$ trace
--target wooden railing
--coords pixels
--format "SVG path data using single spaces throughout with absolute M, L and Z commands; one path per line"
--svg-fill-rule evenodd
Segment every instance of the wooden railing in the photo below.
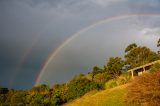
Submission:
M 150 66 L 157 63 L 160 63 L 160 60 L 156 60 L 156 61 L 148 63 L 144 65 L 137 67 L 136 67 L 127 71 L 130 72 L 131 72 L 132 76 L 133 79 L 134 76 L 134 71 L 141 69 L 143 69 L 142 73 L 146 71 L 145 68 L 146 67 Z

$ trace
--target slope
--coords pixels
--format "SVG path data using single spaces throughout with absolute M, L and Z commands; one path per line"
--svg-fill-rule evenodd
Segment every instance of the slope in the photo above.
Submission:
M 61 106 L 123 106 L 125 105 L 124 100 L 124 95 L 126 90 L 125 90 L 128 84 L 124 84 L 126 85 L 122 85 L 114 88 L 108 89 L 101 91 L 93 91 L 88 93 L 80 98 L 77 99 L 71 102 L 67 103 Z

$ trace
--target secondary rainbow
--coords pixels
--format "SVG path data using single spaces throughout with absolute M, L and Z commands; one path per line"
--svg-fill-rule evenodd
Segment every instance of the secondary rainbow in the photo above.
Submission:
M 47 57 L 49 58 L 47 58 L 45 63 L 40 71 L 40 72 L 37 78 L 34 86 L 38 85 L 45 71 L 49 64 L 56 56 L 65 46 L 66 45 L 71 42 L 71 41 L 77 37 L 81 34 L 89 30 L 90 29 L 91 29 L 96 26 L 104 23 L 108 23 L 114 21 L 123 19 L 135 16 L 160 16 L 160 14 L 127 14 L 129 15 L 118 16 L 107 18 L 96 22 L 82 29 L 78 32 L 72 35 L 66 40 L 55 50 L 51 53 L 52 54 Z

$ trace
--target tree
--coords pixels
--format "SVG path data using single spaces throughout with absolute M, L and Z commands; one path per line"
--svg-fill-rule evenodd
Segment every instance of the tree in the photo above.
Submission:
M 132 65 L 131 66 L 130 68 L 133 68 L 138 66 L 143 65 L 150 62 L 160 59 L 160 56 L 154 52 L 152 51 L 148 48 L 144 46 L 143 47 L 139 46 L 135 47 L 133 47 L 135 48 L 128 51 L 127 52 L 125 56 L 125 60 L 126 64 Z M 129 45 L 126 49 L 131 46 Z
M 59 95 L 56 94 L 52 96 L 51 99 L 51 105 L 55 106 L 59 106 L 63 103 Z
M 128 46 L 125 50 L 125 54 L 126 53 L 137 47 L 137 44 L 133 43 L 129 45 Z
M 160 37 L 157 43 L 157 47 L 160 47 Z
M 157 47 L 160 47 L 160 37 L 157 43 Z M 160 51 L 158 49 L 158 54 L 160 54 Z
M 11 98 L 11 104 L 16 105 L 20 105 L 21 103 L 21 105 L 26 103 L 26 92 L 22 91 L 19 91 L 15 92 L 13 96 Z
M 122 68 L 124 65 L 124 61 L 119 57 L 112 57 L 110 58 L 109 59 L 109 60 L 106 66 L 107 68 L 107 73 L 113 77 L 111 78 L 114 78 L 118 76 L 120 76 Z
M 0 94 L 7 94 L 9 92 L 8 88 L 0 88 Z
M 50 89 L 49 86 L 48 86 L 44 84 L 41 85 L 37 86 L 36 86 L 31 89 L 31 92 L 35 93 L 33 94 L 39 93 L 43 94 L 48 93 Z
M 30 101 L 30 105 L 33 105 L 31 106 L 35 105 L 33 106 L 39 106 L 43 104 L 44 104 L 44 95 L 37 93 L 39 94 L 35 94 L 33 97 L 31 103 Z
M 92 72 L 92 80 L 93 80 L 95 75 L 101 73 L 102 72 L 102 68 L 101 70 L 98 66 L 94 66 Z
M 105 73 L 99 73 L 94 76 L 94 81 L 98 83 L 102 83 L 106 82 L 106 78 Z
M 89 91 L 96 89 L 101 89 L 102 88 L 98 83 L 91 81 L 86 78 L 81 78 L 83 79 L 78 79 L 74 80 L 76 79 L 70 81 L 67 86 L 68 86 L 68 91 L 66 93 L 66 97 L 67 101 L 69 101 L 79 97 L 83 95 Z

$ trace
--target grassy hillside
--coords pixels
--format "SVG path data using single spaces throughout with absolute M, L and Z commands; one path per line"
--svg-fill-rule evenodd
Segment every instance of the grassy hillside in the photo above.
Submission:
M 126 105 L 124 103 L 124 96 L 126 89 L 125 91 L 127 84 L 126 84 L 124 85 L 123 85 L 113 88 L 105 90 L 99 92 L 97 91 L 93 91 L 88 93 L 82 97 L 75 100 L 71 102 L 65 104 L 62 106 L 122 106 Z

